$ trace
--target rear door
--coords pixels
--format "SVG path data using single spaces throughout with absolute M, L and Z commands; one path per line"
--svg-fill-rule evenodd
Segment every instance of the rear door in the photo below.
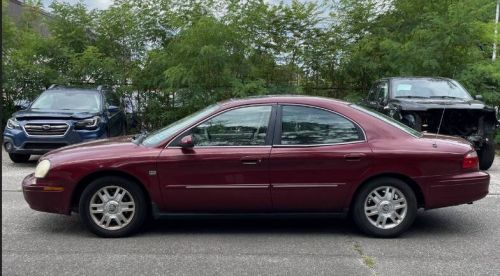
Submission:
M 370 150 L 362 130 L 357 124 L 340 114 L 316 107 L 297 105 L 282 105 L 278 110 L 278 116 L 274 144 L 271 152 L 270 169 L 271 190 L 273 206 L 276 211 L 335 211 L 344 207 L 347 195 L 351 185 L 359 181 L 358 177 L 368 168 Z

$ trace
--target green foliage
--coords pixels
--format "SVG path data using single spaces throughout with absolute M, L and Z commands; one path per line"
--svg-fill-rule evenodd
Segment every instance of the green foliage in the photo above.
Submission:
M 135 99 L 139 107 L 136 111 L 141 128 L 155 129 L 211 103 L 229 98 L 271 94 L 305 94 L 339 98 L 355 102 L 363 98 L 372 82 L 379 77 L 413 75 L 443 76 L 457 79 L 473 94 L 482 94 L 488 104 L 500 105 L 500 61 L 492 62 L 494 0 L 447 0 L 425 1 L 399 0 L 345 0 L 325 1 L 320 4 L 308 1 L 296 1 L 272 4 L 263 0 L 223 0 L 219 1 L 177 0 L 144 1 L 136 0 L 116 0 L 108 10 L 90 10 L 80 2 L 73 4 L 56 1 L 50 5 L 52 17 L 46 22 L 39 17 L 40 4 L 32 2 L 20 21 L 14 24 L 5 12 L 7 1 L 2 0 L 2 17 L 3 89 L 4 95 L 3 124 L 14 110 L 13 101 L 20 99 L 32 99 L 52 83 L 79 85 L 111 84 L 119 94 Z M 50 32 L 48 37 L 40 35 L 38 31 L 41 24 L 46 24 Z

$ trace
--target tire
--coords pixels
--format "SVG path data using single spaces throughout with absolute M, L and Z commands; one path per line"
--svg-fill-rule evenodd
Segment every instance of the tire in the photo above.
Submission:
M 30 155 L 28 154 L 21 154 L 9 153 L 9 156 L 12 162 L 13 161 L 15 163 L 25 163 L 29 161 L 30 157 Z
M 79 210 L 80 216 L 84 224 L 90 231 L 99 236 L 107 238 L 116 238 L 128 236 L 139 230 L 143 225 L 147 217 L 147 205 L 144 193 L 138 185 L 134 182 L 124 178 L 113 176 L 107 176 L 95 180 L 86 187 L 81 195 L 79 205 Z M 98 207 L 92 207 L 95 213 L 91 213 L 90 208 L 91 203 Z M 108 191 L 107 195 L 104 190 Z
M 361 187 L 354 199 L 352 216 L 355 223 L 361 231 L 372 236 L 386 238 L 397 237 L 407 230 L 413 223 L 415 219 L 417 210 L 417 202 L 415 194 L 411 188 L 403 181 L 395 178 L 383 177 L 371 181 Z M 378 191 L 379 198 L 383 198 L 381 202 L 377 204 L 372 196 L 374 191 Z M 389 186 L 392 196 L 392 200 L 388 200 L 384 192 L 386 191 Z M 374 209 L 366 212 L 373 212 L 372 215 L 365 215 L 365 205 L 369 209 Z M 381 222 L 385 221 L 385 226 L 374 226 L 380 224 L 377 218 L 381 218 Z M 403 206 L 403 202 L 406 202 L 406 210 Z M 394 213 L 398 214 L 399 219 Z M 378 212 L 383 215 L 376 214 Z
M 479 161 L 479 166 L 480 170 L 487 170 L 492 166 L 495 156 L 495 147 L 494 142 L 489 142 L 491 143 L 484 143 L 482 148 L 476 153 L 478 153 Z

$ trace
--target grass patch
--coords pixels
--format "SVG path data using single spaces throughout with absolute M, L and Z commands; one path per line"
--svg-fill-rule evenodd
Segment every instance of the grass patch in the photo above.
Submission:
M 369 256 L 364 254 L 363 250 L 359 242 L 354 242 L 354 249 L 358 254 L 361 258 L 364 265 L 370 269 L 372 269 L 373 270 L 376 264 L 375 259 Z
M 364 264 L 371 269 L 373 269 L 375 266 L 375 261 L 372 257 L 364 255 L 362 256 L 363 262 Z

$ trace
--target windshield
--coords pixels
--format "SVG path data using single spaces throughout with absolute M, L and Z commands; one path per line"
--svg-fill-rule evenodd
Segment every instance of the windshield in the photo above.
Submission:
M 401 80 L 395 79 L 392 84 L 392 93 L 395 98 L 427 98 L 464 99 L 471 100 L 472 98 L 460 84 L 452 80 L 440 79 L 413 79 Z
M 390 117 L 383 114 L 370 109 L 367 109 L 363 107 L 353 104 L 351 104 L 352 107 L 366 113 L 387 123 L 402 130 L 407 133 L 415 137 L 422 137 L 422 133 L 413 129 L 410 127 Z
M 173 123 L 159 130 L 153 132 L 146 137 L 142 143 L 143 145 L 148 146 L 156 146 L 167 139 L 170 138 L 179 131 L 185 128 L 194 123 L 200 119 L 208 115 L 219 108 L 219 105 L 211 105 L 206 108 L 196 112 Z
M 101 109 L 101 97 L 100 93 L 96 91 L 60 90 L 56 91 L 44 91 L 33 103 L 30 109 L 39 110 L 69 110 L 83 112 L 99 112 Z

